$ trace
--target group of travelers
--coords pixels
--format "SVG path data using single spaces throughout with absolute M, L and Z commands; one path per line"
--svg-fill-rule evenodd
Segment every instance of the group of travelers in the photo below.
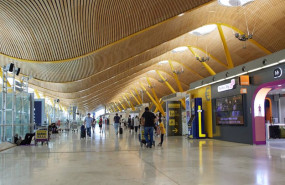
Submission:
M 128 120 L 128 124 L 129 132 L 131 132 L 131 130 L 135 130 L 136 134 L 137 132 L 140 124 L 140 120 L 138 116 L 132 117 L 131 119 L 131 115 L 129 115 Z
M 146 107 L 145 110 L 140 119 L 139 118 L 138 116 L 133 117 L 132 119 L 130 115 L 129 114 L 128 120 L 128 124 L 129 132 L 134 129 L 136 134 L 140 126 L 143 130 L 144 132 L 144 136 L 147 148 L 152 148 L 154 138 L 153 135 L 155 129 L 156 133 L 160 133 L 161 142 L 157 145 L 162 147 L 164 136 L 166 132 L 161 118 L 161 114 L 158 116 L 151 112 L 150 111 L 148 107 Z M 114 118 L 114 126 L 116 135 L 118 135 L 119 131 L 119 127 L 121 129 L 122 116 L 118 116 L 117 112 Z

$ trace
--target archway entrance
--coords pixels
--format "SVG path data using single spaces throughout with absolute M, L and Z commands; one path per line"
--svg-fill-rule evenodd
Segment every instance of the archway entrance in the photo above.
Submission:
M 253 139 L 253 143 L 258 145 L 261 144 L 266 144 L 266 139 L 270 138 L 269 131 L 268 127 L 266 127 L 266 122 L 269 126 L 269 124 L 273 124 L 277 126 L 284 124 L 285 126 L 284 120 L 285 114 L 280 111 L 285 103 L 285 90 L 285 80 L 280 80 L 271 82 L 260 85 L 255 91 L 252 102 L 252 117 Z M 275 106 L 277 110 L 273 111 L 275 115 L 272 115 L 272 99 L 274 99 L 276 106 Z M 284 99 L 284 103 L 280 104 L 281 100 L 283 101 L 283 97 Z M 266 135 L 267 132 L 267 137 Z

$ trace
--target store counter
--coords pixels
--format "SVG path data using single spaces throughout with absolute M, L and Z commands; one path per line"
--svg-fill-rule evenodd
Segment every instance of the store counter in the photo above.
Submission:
M 281 138 L 285 138 L 285 124 L 283 123 L 276 123 L 272 124 L 270 123 L 266 123 L 266 139 L 272 139 Z

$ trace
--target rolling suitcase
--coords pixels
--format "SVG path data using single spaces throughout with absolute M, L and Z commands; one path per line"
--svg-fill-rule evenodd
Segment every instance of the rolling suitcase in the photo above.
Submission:
M 119 133 L 122 134 L 123 134 L 123 130 L 121 126 L 119 129 Z

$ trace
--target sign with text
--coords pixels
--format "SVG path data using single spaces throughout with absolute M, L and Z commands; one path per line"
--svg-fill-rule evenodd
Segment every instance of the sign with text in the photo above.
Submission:
M 169 101 L 171 102 L 167 102 L 167 130 L 168 136 L 181 136 L 182 134 L 182 127 L 181 110 L 181 102 L 179 101 Z
M 232 79 L 230 83 L 218 86 L 218 92 L 220 92 L 230 90 L 234 88 L 235 84 L 235 79 Z
M 46 130 L 37 130 L 36 132 L 35 139 L 39 140 L 43 139 L 47 139 L 48 137 L 48 131 Z

